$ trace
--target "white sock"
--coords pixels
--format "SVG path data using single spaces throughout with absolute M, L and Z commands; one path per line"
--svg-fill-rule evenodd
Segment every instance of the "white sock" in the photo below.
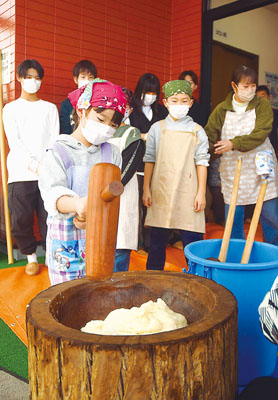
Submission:
M 36 253 L 32 253 L 31 255 L 27 255 L 27 256 L 28 263 L 35 262 L 39 262 L 37 261 L 37 257 Z

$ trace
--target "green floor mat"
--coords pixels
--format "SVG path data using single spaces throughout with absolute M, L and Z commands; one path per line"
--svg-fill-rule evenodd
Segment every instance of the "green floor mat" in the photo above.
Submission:
M 28 354 L 26 346 L 22 342 L 4 322 L 1 318 L 0 321 L 0 367 L 7 371 L 12 373 L 12 374 L 20 377 L 27 381 L 28 379 Z
M 27 265 L 27 260 L 20 260 L 16 261 L 12 264 L 8 264 L 8 259 L 6 254 L 0 253 L 0 269 L 16 267 L 25 265 L 26 263 Z M 45 260 L 45 258 L 43 255 L 42 257 L 38 257 L 38 262 L 39 264 L 43 264 Z
M 9 372 L 16 376 L 20 377 L 27 381 L 28 381 L 28 353 L 26 347 L 21 341 L 5 323 L 1 318 L 0 320 L 0 368 Z M 17 261 L 13 264 L 8 264 L 7 254 L 0 253 L 0 269 L 9 268 L 25 265 L 27 262 L 27 260 L 21 260 Z M 44 263 L 45 257 L 38 257 L 38 263 Z

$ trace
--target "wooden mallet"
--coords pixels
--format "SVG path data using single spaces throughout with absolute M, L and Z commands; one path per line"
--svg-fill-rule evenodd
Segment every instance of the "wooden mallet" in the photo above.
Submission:
M 247 264 L 249 261 L 254 241 L 255 236 L 257 229 L 262 208 L 267 188 L 268 183 L 268 179 L 273 173 L 272 164 L 273 166 L 273 157 L 271 152 L 265 151 L 261 151 L 256 154 L 256 158 L 255 160 L 257 168 L 257 173 L 262 176 L 262 181 L 260 189 L 255 208 L 253 214 L 244 249 L 241 261 L 241 264 Z
M 123 186 L 121 182 L 121 170 L 116 165 L 108 163 L 100 163 L 92 167 L 89 180 L 88 197 L 86 223 L 86 247 L 85 252 L 86 274 L 86 278 L 99 280 L 108 279 L 112 276 L 113 271 L 116 246 L 120 200 L 120 196 L 123 192 Z

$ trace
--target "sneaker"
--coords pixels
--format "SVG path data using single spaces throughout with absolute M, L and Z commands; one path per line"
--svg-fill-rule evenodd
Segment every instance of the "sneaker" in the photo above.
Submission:
M 37 262 L 29 262 L 31 263 L 27 263 L 27 265 L 25 267 L 25 273 L 30 276 L 33 276 L 39 273 L 39 266 Z

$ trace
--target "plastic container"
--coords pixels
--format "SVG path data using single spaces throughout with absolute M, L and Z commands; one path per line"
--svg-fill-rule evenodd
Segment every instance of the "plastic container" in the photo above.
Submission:
M 222 240 L 220 239 L 213 239 L 194 242 L 185 247 L 185 255 L 188 259 L 189 269 L 188 273 L 208 278 L 213 280 L 229 289 L 236 296 L 238 303 L 238 334 L 239 356 L 239 386 L 244 386 L 256 377 L 273 375 L 275 367 L 277 346 L 268 341 L 262 332 L 259 319 L 258 308 L 265 295 L 270 289 L 278 273 L 278 247 L 270 244 L 259 242 L 254 242 L 249 264 L 240 264 L 243 251 L 245 244 L 245 240 L 241 240 L 231 239 L 227 256 L 227 262 L 223 263 L 207 260 L 208 257 L 218 257 Z

